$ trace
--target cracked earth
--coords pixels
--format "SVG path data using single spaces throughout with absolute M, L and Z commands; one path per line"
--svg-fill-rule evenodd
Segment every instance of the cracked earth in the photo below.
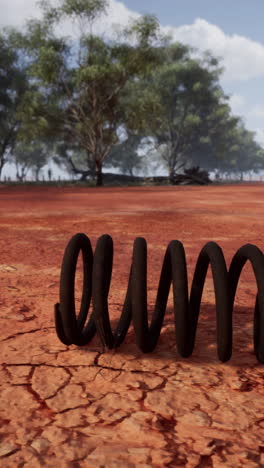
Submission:
M 64 250 L 72 235 L 82 231 L 89 237 L 94 248 L 98 237 L 107 233 L 114 238 L 114 263 L 109 299 L 109 309 L 112 328 L 117 325 L 126 293 L 134 237 L 145 237 L 148 244 L 148 288 L 149 320 L 152 314 L 163 257 L 169 240 L 176 239 L 182 241 L 185 248 L 188 269 L 189 291 L 197 258 L 202 247 L 209 241 L 216 241 L 223 250 L 228 268 L 236 249 L 247 243 L 255 244 L 264 252 L 263 230 L 264 186 L 246 184 L 241 186 L 175 187 L 113 189 L 0 187 L 0 323 L 0 466 L 4 468 L 59 467 L 63 468 L 174 467 L 200 468 L 209 467 L 264 467 L 264 366 L 257 361 L 253 351 L 253 313 L 257 288 L 250 263 L 244 267 L 238 287 L 233 318 L 233 352 L 231 360 L 223 364 L 218 360 L 216 346 L 216 324 L 213 282 L 210 268 L 205 284 L 194 349 L 191 358 L 180 358 L 176 346 L 171 292 L 158 345 L 152 353 L 144 354 L 136 347 L 132 325 L 121 347 L 110 351 L 104 350 L 97 335 L 85 347 L 65 346 L 58 340 L 54 326 L 53 308 L 59 297 L 60 268 Z M 81 259 L 76 276 L 76 307 L 80 301 Z

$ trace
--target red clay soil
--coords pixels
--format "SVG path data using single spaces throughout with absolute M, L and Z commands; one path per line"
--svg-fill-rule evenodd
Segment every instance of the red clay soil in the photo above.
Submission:
M 53 306 L 59 299 L 60 268 L 64 250 L 71 236 L 78 232 L 87 233 L 94 248 L 98 237 L 107 233 L 114 238 L 114 264 L 109 299 L 109 305 L 112 327 L 116 326 L 125 297 L 134 238 L 145 237 L 148 244 L 148 297 L 150 318 L 165 250 L 170 240 L 177 239 L 184 243 L 188 268 L 189 290 L 196 261 L 202 247 L 209 241 L 216 241 L 223 250 L 228 268 L 235 252 L 246 243 L 256 244 L 263 252 L 264 185 L 244 184 L 230 186 L 135 188 L 26 188 L 1 186 L 0 191 L 0 316 L 1 322 L 0 335 L 1 382 L 0 405 L 0 466 L 4 468 L 69 467 L 77 468 L 152 467 L 264 467 L 264 370 L 253 352 L 253 313 L 257 288 L 251 266 L 248 261 L 239 280 L 233 319 L 233 355 L 227 363 L 218 361 L 216 346 L 216 324 L 214 291 L 210 267 L 205 285 L 194 350 L 190 358 L 181 358 L 176 349 L 171 293 L 157 348 L 152 353 L 144 354 L 137 348 L 132 325 L 120 349 L 104 352 L 97 335 L 87 346 L 64 346 L 57 337 L 54 326 Z M 78 272 L 77 287 L 82 280 Z

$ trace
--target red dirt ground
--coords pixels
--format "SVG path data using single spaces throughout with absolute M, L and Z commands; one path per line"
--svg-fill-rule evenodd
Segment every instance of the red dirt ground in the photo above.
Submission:
M 170 240 L 179 239 L 185 247 L 190 287 L 196 261 L 202 247 L 209 241 L 216 241 L 223 250 L 228 268 L 234 253 L 245 243 L 255 244 L 263 251 L 264 184 L 193 187 L 96 188 L 14 187 L 0 186 L 0 321 L 1 392 L 0 397 L 0 465 L 5 468 L 18 467 L 131 467 L 264 467 L 263 365 L 258 362 L 253 352 L 253 312 L 257 287 L 250 264 L 246 264 L 238 285 L 233 321 L 233 353 L 230 361 L 222 363 L 217 359 L 215 305 L 211 270 L 206 280 L 194 351 L 190 358 L 181 358 L 176 351 L 171 296 L 158 345 L 153 353 L 143 354 L 137 349 L 132 326 L 121 348 L 103 353 L 98 335 L 85 347 L 65 346 L 58 340 L 54 327 L 53 306 L 59 299 L 60 268 L 64 250 L 72 235 L 78 232 L 87 234 L 94 248 L 98 237 L 106 233 L 112 236 L 114 243 L 114 262 L 109 301 L 112 328 L 116 325 L 125 297 L 134 238 L 145 237 L 148 244 L 148 295 L 150 314 L 154 303 L 164 253 Z

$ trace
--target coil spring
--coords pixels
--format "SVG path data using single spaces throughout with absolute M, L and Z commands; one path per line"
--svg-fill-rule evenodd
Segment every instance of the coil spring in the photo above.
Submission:
M 257 284 L 257 291 L 254 314 L 254 326 L 253 330 L 254 352 L 259 362 L 264 363 L 264 256 L 259 248 L 251 244 L 244 245 L 237 251 L 232 260 L 228 272 L 222 250 L 215 242 L 208 242 L 202 249 L 197 260 L 189 300 L 188 296 L 188 284 L 185 251 L 182 243 L 177 240 L 171 241 L 167 247 L 162 267 L 155 306 L 151 323 L 148 328 L 147 295 L 147 245 L 144 238 L 136 238 L 134 242 L 132 262 L 124 305 L 116 330 L 112 333 L 109 317 L 107 300 L 110 286 L 113 260 L 113 241 L 109 235 L 103 235 L 98 239 L 94 255 L 89 238 L 84 233 L 78 233 L 72 237 L 65 250 L 62 265 L 60 283 L 60 303 L 55 304 L 55 323 L 57 336 L 64 345 L 74 344 L 78 346 L 86 345 L 94 336 L 97 331 L 104 346 L 109 349 L 121 346 L 132 320 L 138 347 L 145 353 L 153 351 L 157 344 L 166 308 L 171 282 L 173 286 L 174 318 L 177 350 L 182 357 L 189 357 L 193 351 L 203 289 L 209 264 L 211 264 L 215 292 L 217 339 L 217 353 L 220 361 L 227 362 L 232 356 L 232 315 L 235 296 L 240 274 L 247 260 L 251 262 Z M 77 261 L 81 250 L 83 258 L 83 286 L 80 311 L 76 320 L 74 286 Z M 86 327 L 84 327 L 92 297 L 93 311 Z

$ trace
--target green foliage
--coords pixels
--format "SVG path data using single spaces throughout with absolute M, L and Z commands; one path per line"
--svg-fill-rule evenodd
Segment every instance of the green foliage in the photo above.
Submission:
M 47 163 L 49 155 L 48 150 L 48 145 L 38 140 L 39 141 L 35 141 L 27 142 L 19 141 L 16 145 L 13 151 L 12 159 L 16 166 L 17 172 L 17 179 L 23 180 L 27 173 L 29 169 L 32 169 L 35 174 L 37 180 L 38 180 L 40 169 Z
M 43 15 L 41 19 L 28 21 L 25 35 L 15 30 L 3 31 L 0 35 L 0 175 L 4 163 L 13 150 L 18 165 L 25 167 L 32 158 L 37 158 L 36 142 L 49 141 L 51 145 L 57 144 L 57 160 L 63 162 L 73 172 L 85 178 L 97 174 L 97 184 L 102 183 L 102 168 L 105 161 L 131 174 L 135 168 L 141 167 L 142 160 L 137 153 L 143 138 L 151 137 L 154 142 L 154 149 L 166 166 L 172 179 L 185 164 L 196 164 L 207 170 L 223 170 L 244 171 L 250 168 L 263 168 L 263 150 L 255 141 L 255 134 L 247 131 L 238 117 L 232 116 L 228 101 L 218 81 L 223 70 L 218 59 L 206 51 L 200 59 L 194 58 L 191 48 L 162 35 L 157 18 L 147 14 L 132 22 L 117 41 L 107 41 L 92 33 L 92 23 L 106 11 L 107 4 L 106 0 L 67 0 L 47 1 L 41 0 Z M 66 18 L 78 23 L 78 39 L 58 36 L 59 27 Z M 128 137 L 124 143 L 119 140 L 120 127 L 126 130 Z
M 162 125 L 161 108 L 159 95 L 153 92 L 152 89 L 147 86 L 146 87 L 142 81 L 135 81 L 137 82 L 129 81 L 125 87 L 122 99 L 126 124 L 130 132 L 143 134 L 141 133 L 151 132 L 151 129 L 157 125 Z
M 15 144 L 21 125 L 18 115 L 19 109 L 23 101 L 24 95 L 28 89 L 28 85 L 26 77 L 26 71 L 23 65 L 20 64 L 20 58 L 16 48 L 15 33 L 12 29 L 4 29 L 0 34 L 0 176 L 4 164 L 8 161 Z
M 134 175 L 134 170 L 138 170 L 142 169 L 142 158 L 138 154 L 138 150 L 140 146 L 142 139 L 142 135 L 129 134 L 127 138 L 116 146 L 114 146 L 110 152 L 109 157 L 105 165 L 119 168 L 123 174 Z
M 233 136 L 234 142 L 231 153 L 233 158 L 230 164 L 234 172 L 238 172 L 242 173 L 253 169 L 256 173 L 260 169 L 264 169 L 263 151 L 258 143 L 254 140 L 255 134 L 247 130 L 242 123 L 237 127 Z
M 88 166 L 92 157 L 100 178 L 103 163 L 114 145 L 118 144 L 117 132 L 120 125 L 124 124 L 126 119 L 126 110 L 123 103 L 132 102 L 132 96 L 128 94 L 130 81 L 138 80 L 156 66 L 160 59 L 159 55 L 151 43 L 157 36 L 158 22 L 148 15 L 135 23 L 125 35 L 123 42 L 108 43 L 101 38 L 91 34 L 86 34 L 81 30 L 79 42 L 74 44 L 66 38 L 55 37 L 55 28 L 65 15 L 78 18 L 94 20 L 104 10 L 106 3 L 101 1 L 63 0 L 56 8 L 43 3 L 44 15 L 42 21 L 29 22 L 26 36 L 24 40 L 28 53 L 32 58 L 30 69 L 32 85 L 31 94 L 27 96 L 29 109 L 21 115 L 25 130 L 35 121 L 34 136 L 38 135 L 53 136 L 55 127 L 59 141 L 64 140 L 70 147 L 76 143 L 86 152 Z M 134 46 L 125 41 L 130 34 L 134 34 L 136 41 Z M 147 98 L 144 105 L 139 112 L 146 112 Z M 47 26 L 47 17 L 51 20 Z
M 149 95 L 148 102 L 155 102 L 155 113 L 150 113 L 148 119 L 145 114 L 148 130 L 156 140 L 156 149 L 160 148 L 160 153 L 168 168 L 171 178 L 175 175 L 178 165 L 194 151 L 199 144 L 201 137 L 208 135 L 208 120 L 213 107 L 219 104 L 219 94 L 220 88 L 218 80 L 220 71 L 217 62 L 210 63 L 211 69 L 207 68 L 205 61 L 192 59 L 190 55 L 190 49 L 175 44 L 167 47 L 164 53 L 164 62 L 162 66 L 158 67 L 144 83 L 140 83 L 141 89 L 147 89 Z M 135 106 L 140 105 L 137 99 Z M 152 114 L 156 118 L 151 118 Z
M 56 7 L 52 6 L 50 1 L 42 0 L 38 3 L 41 6 L 44 13 L 44 20 L 47 22 L 52 22 L 56 23 L 62 19 L 68 18 L 80 20 L 81 19 L 85 19 L 91 22 L 95 20 L 99 15 L 105 12 L 108 4 L 107 0 L 59 0 Z
M 131 26 L 125 30 L 128 37 L 137 41 L 141 47 L 145 48 L 152 47 L 154 42 L 159 40 L 159 23 L 157 18 L 153 15 L 145 14 L 131 24 Z
M 93 20 L 97 17 L 99 13 L 105 12 L 106 6 L 106 0 L 64 0 L 61 7 L 61 11 L 66 15 L 76 17 L 85 16 L 88 20 Z

